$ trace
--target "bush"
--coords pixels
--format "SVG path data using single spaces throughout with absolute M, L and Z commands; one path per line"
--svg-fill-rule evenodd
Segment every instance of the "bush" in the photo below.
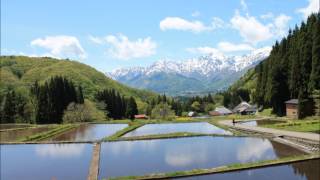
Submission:
M 151 116 L 152 118 L 156 119 L 171 120 L 175 118 L 175 113 L 167 103 L 161 103 L 157 105 L 152 109 Z
M 81 104 L 77 104 L 73 102 L 69 104 L 67 108 L 64 112 L 63 119 L 63 123 L 67 123 L 82 122 L 92 121 L 92 110 L 88 105 L 88 103 Z

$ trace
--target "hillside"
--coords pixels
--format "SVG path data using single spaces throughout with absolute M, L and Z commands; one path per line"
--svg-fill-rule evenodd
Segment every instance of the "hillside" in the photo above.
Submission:
M 0 66 L 1 68 L 1 73 L 0 96 L 2 97 L 4 92 L 9 88 L 13 88 L 24 92 L 36 81 L 41 83 L 56 75 L 64 76 L 83 87 L 85 97 L 91 99 L 92 99 L 95 93 L 99 90 L 112 88 L 126 96 L 132 96 L 140 100 L 143 100 L 155 95 L 155 94 L 149 91 L 135 89 L 121 84 L 105 76 L 104 74 L 89 66 L 76 61 L 65 60 L 61 60 L 45 57 L 38 58 L 34 57 L 16 56 L 1 56 Z
M 303 117 L 307 115 L 311 115 L 310 108 L 305 109 L 309 104 L 318 102 L 319 101 L 314 99 L 320 88 L 320 13 L 309 16 L 306 23 L 302 22 L 299 28 L 297 25 L 294 30 L 290 30 L 287 37 L 282 39 L 280 42 L 276 42 L 272 49 L 269 57 L 260 63 L 254 68 L 247 72 L 244 76 L 231 86 L 224 94 L 230 96 L 240 89 L 243 89 L 249 93 L 250 101 L 264 107 L 271 107 L 274 113 L 281 116 L 285 114 L 285 104 L 284 102 L 290 99 L 299 99 L 299 117 Z M 237 98 L 231 101 L 239 101 Z

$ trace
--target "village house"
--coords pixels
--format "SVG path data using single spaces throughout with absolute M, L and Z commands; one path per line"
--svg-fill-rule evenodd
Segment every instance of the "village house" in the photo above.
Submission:
M 233 109 L 233 112 L 239 114 L 243 115 L 254 114 L 257 112 L 257 107 L 255 105 L 251 105 L 248 103 L 244 101 L 243 101 Z
M 216 116 L 227 115 L 232 114 L 232 111 L 223 106 L 218 106 L 220 107 L 216 107 L 215 110 L 209 112 L 210 115 L 212 116 Z
M 134 116 L 136 120 L 137 119 L 148 119 L 148 116 L 144 114 L 139 114 Z
M 293 99 L 289 100 L 285 102 L 286 106 L 286 116 L 290 118 L 298 118 L 298 99 Z

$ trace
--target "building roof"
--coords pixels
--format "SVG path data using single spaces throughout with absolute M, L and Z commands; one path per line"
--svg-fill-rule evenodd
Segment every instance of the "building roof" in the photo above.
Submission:
M 298 104 L 298 99 L 291 99 L 287 101 L 284 102 L 287 104 Z
M 252 106 L 248 103 L 244 101 L 243 101 L 233 109 L 233 112 L 241 112 L 245 110 L 250 107 Z
M 148 117 L 144 114 L 137 114 L 139 115 L 134 115 L 135 118 L 146 118 Z
M 217 107 L 216 106 L 215 111 L 220 113 L 221 114 L 232 114 L 232 111 L 223 106 L 219 106 L 221 107 Z

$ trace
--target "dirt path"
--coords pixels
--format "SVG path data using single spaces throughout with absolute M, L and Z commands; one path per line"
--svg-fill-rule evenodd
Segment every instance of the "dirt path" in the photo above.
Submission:
M 101 144 L 99 143 L 95 143 L 93 146 L 93 153 L 90 167 L 89 172 L 88 178 L 86 179 L 91 180 L 97 180 L 98 178 L 99 165 L 100 155 L 100 150 Z
M 298 132 L 283 130 L 274 129 L 270 128 L 259 127 L 253 126 L 249 126 L 238 123 L 233 124 L 231 120 L 222 120 L 224 121 L 219 121 L 220 124 L 235 128 L 236 129 L 244 130 L 248 131 L 261 133 L 270 134 L 277 137 L 278 136 L 285 136 L 293 138 L 302 139 L 306 140 L 320 143 L 320 134 L 312 133 Z

